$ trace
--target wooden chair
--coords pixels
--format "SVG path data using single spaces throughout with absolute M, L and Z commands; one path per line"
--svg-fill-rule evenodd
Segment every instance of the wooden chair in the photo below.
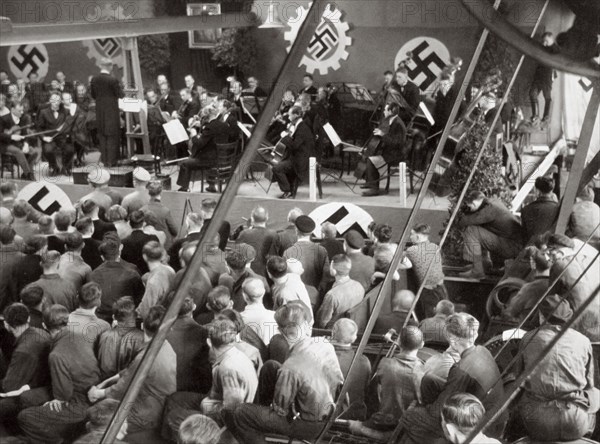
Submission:
M 218 190 L 221 194 L 223 187 L 223 183 L 228 181 L 231 177 L 235 169 L 238 160 L 238 141 L 224 144 L 217 144 L 217 161 L 215 166 L 200 169 L 201 177 L 201 192 L 204 192 L 204 180 L 218 182 Z

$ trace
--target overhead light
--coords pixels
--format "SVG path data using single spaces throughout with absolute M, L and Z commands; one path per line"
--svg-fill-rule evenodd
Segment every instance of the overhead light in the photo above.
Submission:
M 274 4 L 272 0 L 270 0 L 267 9 L 267 16 L 264 21 L 259 27 L 261 29 L 268 29 L 283 28 L 286 26 L 280 21 L 278 11 L 276 4 Z

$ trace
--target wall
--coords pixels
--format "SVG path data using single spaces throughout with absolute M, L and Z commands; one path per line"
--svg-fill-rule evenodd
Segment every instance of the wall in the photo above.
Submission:
M 90 75 L 95 75 L 98 71 L 97 63 L 101 57 L 109 56 L 122 67 L 123 60 L 119 41 L 115 39 L 106 39 L 50 44 L 37 44 L 25 45 L 21 48 L 13 47 L 0 47 L 0 69 L 6 70 L 12 79 L 26 75 L 34 68 L 45 78 L 47 83 L 54 78 L 56 71 L 62 70 L 69 80 L 75 80 L 86 82 Z M 153 17 L 153 0 L 113 0 L 109 1 L 83 0 L 60 2 L 25 0 L 19 1 L 3 0 L 0 4 L 0 16 L 7 16 L 15 23 L 44 23 L 48 24 L 86 21 L 91 23 L 120 20 L 145 18 Z M 28 57 L 28 53 L 34 56 Z

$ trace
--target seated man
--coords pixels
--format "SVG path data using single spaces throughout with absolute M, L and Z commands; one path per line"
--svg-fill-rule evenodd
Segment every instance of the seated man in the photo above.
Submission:
M 74 155 L 74 147 L 70 144 L 66 143 L 66 130 L 65 125 L 67 114 L 61 104 L 62 99 L 60 94 L 56 92 L 50 94 L 49 101 L 50 106 L 39 111 L 37 118 L 36 127 L 38 131 L 56 131 L 42 136 L 43 146 L 43 155 L 48 159 L 50 171 L 50 175 L 57 175 L 62 174 L 67 175 Z
M 495 199 L 488 199 L 481 191 L 471 191 L 464 201 L 468 207 L 469 212 L 462 215 L 458 225 L 463 231 L 464 249 L 462 258 L 473 264 L 473 268 L 461 274 L 462 277 L 479 279 L 485 277 L 486 268 L 492 268 L 494 259 L 502 261 L 516 258 L 522 247 L 521 235 L 522 237 L 521 226 L 518 220 L 503 203 Z
M 333 257 L 330 267 L 330 274 L 335 277 L 335 282 L 332 287 L 325 296 L 323 302 L 318 311 L 316 316 L 317 326 L 321 328 L 331 328 L 335 322 L 349 310 L 359 304 L 363 300 L 365 292 L 364 287 L 357 281 L 350 279 L 349 275 L 352 263 L 348 257 L 342 253 Z
M 493 408 L 501 403 L 504 397 L 504 391 L 498 366 L 490 352 L 484 346 L 474 346 L 478 335 L 479 323 L 474 317 L 466 313 L 457 313 L 448 317 L 446 324 L 446 334 L 452 349 L 461 355 L 460 361 L 451 368 L 444 388 L 435 401 L 427 405 L 412 407 L 405 412 L 401 421 L 404 428 L 404 434 L 400 444 L 418 444 L 426 442 L 434 442 L 433 438 L 443 438 L 444 434 L 440 422 L 440 416 L 444 402 L 454 394 L 464 392 L 471 393 L 481 400 L 488 409 Z M 496 421 L 488 426 L 488 431 L 493 437 L 502 433 L 507 417 L 505 411 Z
M 360 187 L 367 189 L 361 194 L 364 196 L 375 196 L 379 194 L 379 182 L 381 174 L 387 174 L 387 165 L 397 166 L 399 162 L 406 160 L 407 155 L 405 151 L 406 128 L 404 123 L 398 114 L 400 109 L 398 103 L 387 103 L 384 109 L 384 118 L 381 124 L 373 132 L 374 136 L 379 137 L 381 141 L 374 154 L 367 158 L 366 181 L 365 185 Z
M 569 328 L 537 367 L 535 372 L 523 384 L 524 393 L 518 404 L 519 413 L 529 436 L 541 441 L 567 441 L 578 440 L 594 429 L 596 412 L 599 408 L 600 392 L 594 385 L 594 367 L 591 343 L 588 338 L 573 329 Z M 545 321 L 541 327 L 526 334 L 520 342 L 520 358 L 515 369 L 516 374 L 529 367 L 562 330 L 564 324 L 572 317 L 573 312 L 568 302 L 557 295 L 548 295 L 542 302 L 539 308 L 540 312 Z
M 163 432 L 164 438 L 171 438 L 175 436 L 183 420 L 194 413 L 199 412 L 218 420 L 222 409 L 233 408 L 239 404 L 253 402 L 255 397 L 258 384 L 258 379 L 254 366 L 248 357 L 235 346 L 236 336 L 236 328 L 232 321 L 224 319 L 213 322 L 209 327 L 208 343 L 216 358 L 213 364 L 212 376 L 213 382 L 208 395 L 189 392 L 178 392 L 170 396 L 167 402 Z
M 507 306 L 503 311 L 502 316 L 510 320 L 521 321 L 528 315 L 531 310 L 548 289 L 551 264 L 549 259 L 544 252 L 533 246 L 525 247 L 525 256 L 529 261 L 531 267 L 535 273 L 533 280 L 524 284 L 514 297 L 511 298 Z M 538 321 L 537 316 L 531 316 L 524 326 L 527 329 L 533 328 L 538 325 Z
M 280 434 L 299 439 L 313 439 L 318 436 L 328 418 L 334 413 L 335 396 L 343 381 L 343 376 L 333 346 L 325 340 L 316 340 L 311 337 L 310 313 L 305 305 L 299 302 L 293 301 L 277 310 L 275 317 L 281 333 L 291 348 L 287 360 L 282 364 L 271 361 L 263 369 L 260 376 L 261 381 L 274 382 L 274 387 L 270 385 L 261 388 L 263 399 L 272 398 L 271 406 L 244 403 L 233 409 L 226 409 L 222 412 L 224 421 L 228 429 L 238 441 L 247 444 L 264 444 L 265 434 L 272 433 Z
M 446 438 L 453 444 L 461 444 L 465 443 L 472 432 L 483 419 L 486 411 L 480 400 L 476 397 L 467 393 L 457 393 L 447 399 L 442 408 L 441 418 L 443 431 Z M 486 436 L 481 432 L 471 440 L 472 443 L 483 444 L 500 444 L 500 441 Z
M 71 334 L 70 328 L 67 326 L 69 314 L 68 310 L 60 305 L 52 305 L 44 313 L 44 322 L 50 333 L 53 343 L 52 349 L 49 356 L 49 363 L 51 379 L 51 392 L 45 404 L 27 408 L 19 413 L 18 420 L 19 426 L 30 441 L 35 442 L 52 442 L 59 443 L 70 439 L 75 431 L 83 424 L 86 418 L 86 411 L 91 404 L 88 400 L 86 393 L 89 388 L 100 381 L 100 372 L 97 360 L 91 348 L 83 336 Z
M 10 112 L 0 118 L 0 155 L 8 154 L 13 156 L 23 171 L 21 179 L 26 180 L 34 180 L 32 166 L 40 155 L 37 153 L 31 153 L 28 160 L 24 148 L 26 143 L 25 136 L 30 130 L 25 127 L 30 123 L 31 119 L 24 111 L 24 107 L 22 103 L 18 101 L 12 101 L 10 107 Z M 32 151 L 36 148 L 31 147 L 27 144 L 28 148 Z M 13 127 L 22 128 L 18 130 L 12 130 Z
M 383 335 L 387 333 L 390 329 L 394 329 L 396 332 L 400 332 L 403 327 L 407 317 L 412 317 L 410 310 L 411 307 L 415 298 L 414 293 L 409 290 L 400 290 L 393 295 L 391 303 L 392 312 L 386 314 L 380 315 L 377 320 L 373 329 L 373 333 Z M 416 325 L 416 321 L 410 318 L 408 324 Z
M 181 163 L 177 183 L 180 187 L 179 191 L 189 191 L 189 185 L 191 178 L 192 171 L 196 169 L 208 168 L 216 166 L 217 158 L 217 144 L 227 143 L 229 135 L 229 126 L 218 119 L 218 110 L 211 106 L 207 106 L 201 111 L 206 116 L 207 122 L 199 135 L 196 129 L 191 129 L 190 138 L 192 143 L 190 157 Z M 217 191 L 213 183 L 211 181 L 205 192 L 215 192 Z
M 128 434 L 159 428 L 165 402 L 168 396 L 176 391 L 176 358 L 175 353 L 168 341 L 164 341 L 143 384 L 137 397 L 128 410 L 126 419 L 127 425 L 126 429 Z M 144 355 L 143 349 L 136 357 L 125 371 L 106 380 L 97 386 L 92 386 L 88 391 L 87 396 L 92 404 L 105 398 L 120 400 L 129 386 Z M 160 306 L 155 306 L 150 309 L 143 323 L 146 345 L 150 342 L 157 332 L 166 310 Z
M 549 177 L 541 176 L 535 179 L 535 188 L 536 200 L 523 207 L 521 211 L 521 220 L 523 232 L 523 241 L 528 244 L 532 238 L 537 235 L 541 235 L 552 229 L 557 218 L 560 207 L 558 200 L 554 192 L 554 180 Z
M 245 245 L 247 248 L 238 250 L 236 249 L 227 253 L 226 262 L 229 269 L 229 273 L 225 273 L 220 276 L 218 280 L 218 285 L 223 285 L 230 290 L 233 303 L 233 309 L 239 312 L 243 311 L 246 305 L 243 295 L 242 286 L 245 280 L 249 278 L 253 278 L 260 279 L 268 292 L 269 287 L 266 279 L 254 272 L 250 267 L 252 260 L 256 253 L 253 247 Z
M 417 286 L 415 292 L 423 284 L 423 288 L 417 307 L 417 314 L 420 318 L 431 317 L 433 314 L 434 308 L 438 302 L 448 298 L 448 294 L 444 284 L 444 276 L 441 251 L 438 245 L 430 241 L 429 237 L 431 232 L 431 227 L 426 224 L 419 224 L 411 230 L 410 240 L 413 244 L 406 249 L 405 258 L 399 269 L 411 269 Z M 426 278 L 424 286 L 423 281 Z
M 365 422 L 351 425 L 351 429 L 363 435 L 377 437 L 372 431 L 390 431 L 397 427 L 399 421 L 403 414 L 413 402 L 420 399 L 420 386 L 424 371 L 424 362 L 416 355 L 423 346 L 423 334 L 416 325 L 403 328 L 399 336 L 400 352 L 391 358 L 383 358 L 372 380 L 373 385 L 371 393 L 375 394 L 379 401 L 379 407 L 376 413 Z
M 245 308 L 240 314 L 244 324 L 253 330 L 261 339 L 265 346 L 269 344 L 272 338 L 278 331 L 274 317 L 274 311 L 266 309 L 264 305 L 263 300 L 266 291 L 262 280 L 254 278 L 250 278 L 245 280 L 242 287 L 244 299 L 247 304 Z
M 431 343 L 440 344 L 449 344 L 444 334 L 445 323 L 447 318 L 454 313 L 455 308 L 453 303 L 448 300 L 443 299 L 436 304 L 434 311 L 434 315 L 421 321 L 419 325 L 420 328 L 423 333 L 425 344 Z
M 575 203 L 572 208 L 572 212 L 570 216 L 567 234 L 571 237 L 584 241 L 591 236 L 590 243 L 596 247 L 600 241 L 600 230 L 597 225 L 600 224 L 600 207 L 594 202 L 595 196 L 592 186 L 588 185 L 578 195 Z
M 99 338 L 99 344 L 97 353 L 102 376 L 106 378 L 111 377 L 127 368 L 140 350 L 142 349 L 144 342 L 144 335 L 142 331 L 136 327 L 136 317 L 135 304 L 133 300 L 130 296 L 123 296 L 116 301 L 113 305 L 113 327 L 109 330 L 103 332 Z
M 7 423 L 13 421 L 20 410 L 19 393 L 17 393 L 22 387 L 27 386 L 32 389 L 47 386 L 49 382 L 48 355 L 50 351 L 50 336 L 46 331 L 30 326 L 29 312 L 26 306 L 20 303 L 13 303 L 4 310 L 4 328 L 16 338 L 16 344 L 9 363 L 5 376 L 0 382 L 0 422 Z
M 365 399 L 369 382 L 371 377 L 371 365 L 369 359 L 364 355 L 359 357 L 358 368 L 352 373 L 348 392 L 350 403 L 350 408 L 344 412 L 343 419 L 364 419 L 366 414 L 366 404 Z M 334 344 L 335 351 L 343 374 L 346 379 L 352 361 L 355 355 L 352 345 L 357 340 L 358 327 L 354 320 L 343 318 L 336 321 L 333 325 L 331 342 Z
M 288 272 L 288 263 L 284 258 L 277 256 L 271 256 L 267 262 L 267 275 L 273 282 L 273 293 L 274 310 L 292 301 L 298 300 L 305 304 L 310 311 L 312 316 L 312 306 L 306 286 L 298 274 Z
M 293 106 L 288 110 L 288 115 L 290 123 L 287 130 L 282 133 L 283 138 L 281 142 L 286 148 L 282 158 L 279 162 L 274 165 L 272 171 L 274 180 L 277 182 L 283 194 L 279 197 L 283 199 L 295 198 L 300 183 L 308 170 L 310 157 L 315 155 L 315 139 L 310 127 L 302 118 L 302 108 L 299 106 Z

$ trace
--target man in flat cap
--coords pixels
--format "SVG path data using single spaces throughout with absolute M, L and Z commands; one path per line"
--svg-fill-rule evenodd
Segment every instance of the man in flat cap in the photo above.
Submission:
M 492 269 L 494 259 L 501 263 L 508 259 L 515 259 L 522 247 L 522 229 L 518 220 L 502 202 L 496 199 L 488 199 L 481 191 L 472 191 L 467 196 L 465 203 L 469 211 L 464 213 L 458 223 L 459 228 L 463 230 L 464 247 L 463 258 L 473 264 L 472 269 L 462 274 L 463 277 L 479 279 L 485 276 L 485 268 Z
M 567 441 L 578 440 L 594 428 L 595 423 L 594 416 L 599 407 L 600 391 L 594 387 L 594 371 L 592 347 L 589 339 L 573 329 L 569 328 L 546 356 L 523 386 L 524 392 L 518 404 L 518 412 L 529 435 L 543 441 Z M 541 303 L 539 309 L 541 315 L 545 320 L 542 326 L 526 334 L 521 341 L 519 353 L 520 357 L 515 370 L 516 374 L 533 364 L 539 355 L 564 328 L 564 324 L 572 317 L 573 311 L 568 302 L 557 295 L 550 294 Z
M 311 235 L 316 226 L 314 220 L 308 216 L 301 215 L 296 218 L 295 223 L 298 238 L 297 242 L 286 250 L 282 256 L 286 259 L 297 259 L 302 265 L 304 272 L 301 277 L 305 285 L 314 287 L 318 289 L 321 296 L 325 294 L 333 282 L 333 279 L 329 271 L 329 261 L 327 252 L 322 246 L 311 241 Z M 322 301 L 312 301 L 316 310 Z
M 146 188 L 151 179 L 150 173 L 145 169 L 141 167 L 135 167 L 133 174 L 133 183 L 135 191 L 128 194 L 124 197 L 121 204 L 125 209 L 127 211 L 128 215 L 140 209 L 149 203 L 150 197 Z
M 108 166 L 115 166 L 119 157 L 120 141 L 120 118 L 118 104 L 118 99 L 124 96 L 120 83 L 116 78 L 111 75 L 113 64 L 111 59 L 107 58 L 103 58 L 100 62 L 100 74 L 92 78 L 91 83 L 91 97 L 96 100 L 96 116 L 99 144 L 102 162 Z

